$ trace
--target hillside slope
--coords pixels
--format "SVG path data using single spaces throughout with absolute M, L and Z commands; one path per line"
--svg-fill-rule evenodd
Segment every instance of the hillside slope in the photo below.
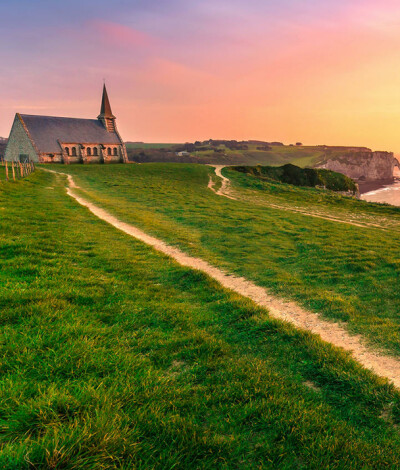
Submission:
M 357 186 L 353 180 L 340 173 L 324 169 L 301 168 L 292 164 L 287 164 L 280 167 L 262 166 L 259 165 L 254 167 L 246 166 L 236 166 L 230 167 L 230 169 L 253 176 L 257 178 L 271 182 L 280 182 L 297 186 L 314 187 L 320 187 L 339 192 L 349 193 L 349 195 L 355 195 L 359 192 Z
M 0 345 L 2 359 L 1 400 L 0 467 L 12 469 L 36 468 L 278 468 L 322 468 L 399 467 L 400 438 L 396 429 L 400 414 L 400 395 L 394 388 L 357 366 L 347 355 L 306 334 L 269 318 L 265 311 L 223 289 L 204 275 L 181 267 L 95 218 L 65 194 L 65 178 L 39 171 L 24 180 L 0 186 L 0 206 L 4 211 L 0 224 L 2 268 L 1 316 L 3 340 Z M 88 182 L 128 189 L 129 180 L 139 183 L 138 167 L 126 166 L 112 168 L 100 167 L 69 167 Z M 148 198 L 159 184 L 146 167 Z M 178 178 L 197 175 L 182 169 Z M 207 192 L 198 204 L 207 204 Z M 201 167 L 200 180 L 207 174 Z
M 400 353 L 400 339 L 397 309 L 400 299 L 397 283 L 400 243 L 400 210 L 392 207 L 382 207 L 312 188 L 297 188 L 290 185 L 262 181 L 231 170 L 224 170 L 231 180 L 238 200 L 231 200 L 215 195 L 207 186 L 211 177 L 217 186 L 220 182 L 213 174 L 213 169 L 199 165 L 151 164 L 114 167 L 111 180 L 107 167 L 68 167 L 67 171 L 73 174 L 79 185 L 85 188 L 85 195 L 120 218 L 186 251 L 228 271 L 247 278 L 279 295 L 297 301 L 307 308 L 339 321 L 345 321 L 349 329 L 362 334 L 373 344 L 390 349 L 396 354 Z

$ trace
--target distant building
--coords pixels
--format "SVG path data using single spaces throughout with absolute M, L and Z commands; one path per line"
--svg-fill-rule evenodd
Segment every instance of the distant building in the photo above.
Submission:
M 185 151 L 179 151 L 181 152 L 177 152 L 176 155 L 180 157 L 187 156 L 191 155 L 190 154 L 189 152 Z
M 16 114 L 5 152 L 5 161 L 32 161 L 42 163 L 127 163 L 126 147 L 116 127 L 116 119 L 112 112 L 105 85 L 104 84 L 100 115 L 95 119 L 86 119 Z

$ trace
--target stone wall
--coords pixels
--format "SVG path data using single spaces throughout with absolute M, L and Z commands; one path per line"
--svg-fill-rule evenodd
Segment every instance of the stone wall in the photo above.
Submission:
M 63 163 L 62 153 L 54 153 L 52 154 L 40 154 L 39 158 L 39 162 L 42 163 Z
M 35 162 L 39 162 L 38 154 L 35 149 L 25 130 L 23 125 L 17 114 L 14 120 L 6 150 L 5 155 L 5 160 L 10 161 L 19 161 L 19 155 L 27 155 L 30 160 Z
M 394 168 L 400 164 L 391 152 L 352 152 L 346 153 L 341 156 L 330 159 L 325 162 L 320 167 L 341 173 L 357 181 L 389 180 L 393 178 Z

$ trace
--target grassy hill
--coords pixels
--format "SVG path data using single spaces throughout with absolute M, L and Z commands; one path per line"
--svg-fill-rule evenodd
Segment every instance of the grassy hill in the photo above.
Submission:
M 400 393 L 385 381 L 362 369 L 345 353 L 272 318 L 249 301 L 221 288 L 205 275 L 180 266 L 101 221 L 66 195 L 64 177 L 39 171 L 20 181 L 0 184 L 1 284 L 1 399 L 0 468 L 147 468 L 398 468 L 400 464 Z M 322 191 L 262 181 L 231 170 L 224 170 L 245 200 L 235 201 L 217 196 L 207 188 L 211 168 L 195 165 L 59 166 L 60 171 L 69 171 L 84 188 L 86 196 L 126 220 L 232 272 L 245 275 L 332 318 L 340 318 L 371 341 L 399 355 L 397 272 L 400 239 L 395 224 L 400 221 L 400 210 L 367 204 Z M 306 206 L 321 213 L 358 214 L 361 221 L 392 219 L 393 229 L 390 233 L 376 228 L 348 226 L 262 205 L 271 202 Z
M 347 321 L 350 328 L 369 337 L 371 341 L 400 352 L 400 322 L 396 313 L 400 298 L 397 283 L 400 243 L 400 209 L 371 204 L 315 188 L 301 188 L 286 184 L 263 181 L 229 169 L 222 170 L 231 180 L 240 200 L 234 201 L 216 195 L 207 188 L 209 178 L 213 178 L 214 169 L 201 165 L 149 164 L 118 166 L 68 166 L 68 170 L 85 190 L 85 195 L 121 218 L 164 240 L 227 270 L 250 279 L 282 295 L 287 296 L 331 318 Z M 327 218 L 337 218 L 363 225 L 359 227 L 300 214 L 299 209 Z M 66 167 L 58 166 L 64 172 Z
M 328 170 L 307 168 L 303 169 L 297 166 L 291 164 L 287 164 L 280 167 L 264 166 L 259 165 L 254 167 L 244 166 L 238 166 L 230 167 L 230 169 L 253 176 L 259 179 L 271 182 L 281 182 L 297 186 L 316 187 L 322 187 L 330 190 L 342 192 L 348 192 L 356 194 L 358 190 L 357 186 L 353 180 L 342 174 Z
M 321 163 L 326 159 L 349 151 L 368 150 L 364 148 L 346 147 L 313 146 L 304 146 L 284 145 L 276 142 L 246 141 L 241 142 L 212 140 L 203 142 L 197 142 L 193 144 L 147 144 L 135 143 L 127 144 L 128 155 L 131 161 L 142 162 L 169 162 L 234 165 L 270 165 L 277 166 L 290 163 L 302 167 L 312 167 Z M 184 150 L 188 151 L 191 156 L 176 157 L 176 152 Z

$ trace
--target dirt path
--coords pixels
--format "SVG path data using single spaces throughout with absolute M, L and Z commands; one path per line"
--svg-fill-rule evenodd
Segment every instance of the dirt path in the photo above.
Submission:
M 323 215 L 313 212 L 306 211 L 302 209 L 294 207 L 289 207 L 264 201 L 261 205 L 285 211 L 299 213 L 303 215 L 339 223 L 360 227 L 371 227 L 380 229 L 385 231 L 388 229 L 378 224 L 375 224 L 367 222 L 360 223 L 342 219 L 337 217 L 327 215 Z M 233 196 L 230 187 L 230 180 L 226 177 L 222 175 L 222 169 L 227 165 L 208 165 L 215 168 L 215 174 L 222 179 L 222 184 L 220 190 L 215 190 L 214 184 L 211 179 L 207 187 L 212 190 L 216 194 L 234 200 L 238 200 L 238 198 Z M 247 201 L 251 203 L 255 201 Z M 247 199 L 243 198 L 244 202 Z
M 222 165 L 216 165 L 214 166 L 216 175 L 222 179 L 222 184 L 220 188 L 216 193 L 218 195 L 224 196 L 231 199 L 236 200 L 238 199 L 234 197 L 229 193 L 230 180 L 229 179 L 222 175 L 222 171 L 221 170 L 226 166 Z
M 224 287 L 252 300 L 258 305 L 267 309 L 271 317 L 288 322 L 299 328 L 306 330 L 318 335 L 325 341 L 351 352 L 353 356 L 358 362 L 378 375 L 387 378 L 400 388 L 400 360 L 374 351 L 363 344 L 360 336 L 350 335 L 346 329 L 337 323 L 324 320 L 316 313 L 309 312 L 292 302 L 283 300 L 273 296 L 265 289 L 244 278 L 228 274 L 199 258 L 190 256 L 178 249 L 168 245 L 163 241 L 151 236 L 134 226 L 121 221 L 106 211 L 77 194 L 73 189 L 80 189 L 75 183 L 71 175 L 50 170 L 44 170 L 68 176 L 68 195 L 75 199 L 81 205 L 86 207 L 97 217 L 125 233 L 149 245 L 155 249 L 173 258 L 181 265 L 202 271 L 217 281 Z

